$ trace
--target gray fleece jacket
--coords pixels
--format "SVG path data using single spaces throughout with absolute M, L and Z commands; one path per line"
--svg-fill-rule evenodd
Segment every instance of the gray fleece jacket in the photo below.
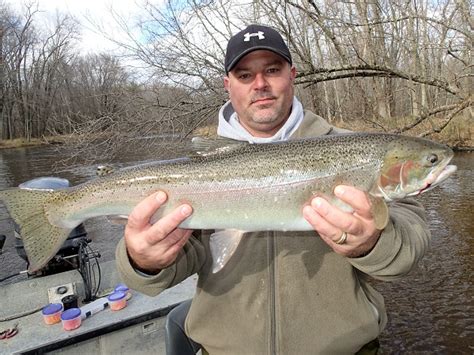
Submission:
M 129 287 L 151 296 L 155 296 L 195 273 L 199 276 L 197 288 L 186 322 L 186 332 L 193 340 L 199 343 L 211 354 L 344 354 L 355 353 L 364 345 L 377 337 L 386 324 L 387 319 L 382 296 L 366 282 L 369 277 L 384 280 L 393 280 L 407 274 L 415 266 L 429 246 L 430 236 L 422 206 L 408 199 L 390 204 L 390 220 L 376 245 L 368 255 L 358 258 L 347 258 L 332 251 L 315 232 L 252 232 L 244 237 L 230 261 L 221 271 L 215 274 L 211 272 L 212 263 L 209 246 L 209 237 L 212 231 L 196 231 L 180 253 L 175 263 L 155 276 L 145 276 L 135 271 L 129 261 L 123 239 L 119 244 L 116 251 L 118 269 L 124 281 Z M 330 125 L 320 117 L 305 110 L 303 121 L 292 135 L 291 139 L 339 133 L 343 131 Z

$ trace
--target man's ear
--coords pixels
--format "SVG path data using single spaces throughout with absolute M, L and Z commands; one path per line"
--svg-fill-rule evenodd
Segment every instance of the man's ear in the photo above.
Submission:
M 230 80 L 228 76 L 225 76 L 223 80 L 224 82 L 224 88 L 227 93 L 229 93 L 230 85 Z
M 294 81 L 296 76 L 296 67 L 294 66 L 292 66 L 290 70 L 290 77 L 292 81 Z

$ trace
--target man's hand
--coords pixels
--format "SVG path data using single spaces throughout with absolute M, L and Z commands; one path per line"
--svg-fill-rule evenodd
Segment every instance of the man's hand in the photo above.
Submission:
M 165 268 L 174 262 L 180 250 L 184 246 L 193 231 L 177 228 L 179 224 L 192 214 L 192 207 L 187 204 L 183 204 L 153 224 L 150 224 L 150 219 L 157 210 L 166 202 L 167 196 L 164 192 L 160 191 L 147 197 L 134 208 L 129 217 L 125 230 L 125 242 L 128 254 L 132 265 L 138 269 L 147 273 L 154 274 L 158 273 L 161 269 Z
M 310 205 L 304 207 L 303 214 L 306 219 L 321 237 L 335 252 L 348 257 L 358 257 L 366 254 L 375 246 L 381 233 L 375 226 L 375 222 L 371 210 L 371 203 L 366 193 L 353 187 L 340 185 L 335 188 L 334 192 L 335 196 L 351 206 L 355 212 L 351 213 L 344 212 L 333 206 L 323 198 L 319 197 L 313 198 Z M 341 244 L 335 243 L 341 240 L 344 231 L 347 233 L 347 239 Z

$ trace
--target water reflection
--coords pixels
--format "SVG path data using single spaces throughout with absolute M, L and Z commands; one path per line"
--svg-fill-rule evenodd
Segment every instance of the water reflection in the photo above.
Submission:
M 426 208 L 432 232 L 432 247 L 417 270 L 404 279 L 390 283 L 373 282 L 375 286 L 385 297 L 389 318 L 389 324 L 381 336 L 381 342 L 384 353 L 457 353 L 474 353 L 474 297 L 472 277 L 474 273 L 474 227 L 473 218 L 474 202 L 473 171 L 474 153 L 457 153 L 453 161 L 458 167 L 457 173 L 440 186 L 419 197 Z M 0 151 L 0 188 L 7 188 L 36 177 L 53 175 L 69 179 L 74 185 L 83 182 L 95 176 L 96 165 L 104 162 L 99 159 L 94 163 L 82 164 L 73 163 L 60 165 L 55 163 L 68 155 L 67 150 L 59 153 L 55 147 L 43 147 L 5 150 Z M 0 278 L 24 267 L 23 261 L 18 258 L 10 241 L 0 258 Z M 139 162 L 160 159 L 159 155 L 149 149 L 142 150 L 130 149 L 122 154 L 115 162 L 119 167 Z M 106 257 L 112 258 L 116 242 L 122 233 L 118 227 L 106 225 L 107 232 L 116 239 L 107 239 L 101 235 L 96 245 Z M 104 234 L 103 222 L 92 222 L 87 227 L 97 230 L 97 234 Z M 182 156 L 186 148 L 182 150 L 166 151 L 166 158 Z
M 101 164 L 112 164 L 118 168 L 133 164 L 137 164 L 149 162 L 154 160 L 169 159 L 186 155 L 189 150 L 189 145 L 183 142 L 178 145 L 160 145 L 155 148 L 150 144 L 131 145 L 123 148 L 120 155 L 111 160 L 107 159 L 102 159 L 100 154 L 93 160 L 86 158 L 82 159 L 67 147 L 46 146 L 42 147 L 28 147 L 24 148 L 0 150 L 0 188 L 4 188 L 16 186 L 27 180 L 43 176 L 58 176 L 68 179 L 74 185 L 84 182 L 96 176 L 96 167 Z
M 458 167 L 458 172 L 439 187 L 421 196 L 420 199 L 426 208 L 432 232 L 432 244 L 431 249 L 422 261 L 418 269 L 404 279 L 391 283 L 376 283 L 376 287 L 385 297 L 389 315 L 389 323 L 381 338 L 382 347 L 387 353 L 414 352 L 455 354 L 471 354 L 474 350 L 474 297 L 472 276 L 474 271 L 474 228 L 473 217 L 474 193 L 472 164 L 474 159 L 473 153 L 457 153 L 453 161 Z

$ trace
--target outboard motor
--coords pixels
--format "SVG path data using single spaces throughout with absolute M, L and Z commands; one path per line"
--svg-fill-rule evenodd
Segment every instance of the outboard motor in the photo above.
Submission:
M 47 265 L 33 275 L 31 276 L 44 276 L 79 268 L 78 256 L 79 246 L 82 243 L 88 243 L 87 234 L 83 224 L 81 224 L 71 231 L 71 232 L 67 239 L 55 256 L 49 261 Z M 54 177 L 42 177 L 27 181 L 19 185 L 19 188 L 38 189 L 46 189 L 53 190 L 66 188 L 71 186 L 70 182 L 66 179 Z M 21 237 L 21 233 L 18 225 L 14 222 L 15 247 L 18 255 L 26 261 L 28 260 Z

